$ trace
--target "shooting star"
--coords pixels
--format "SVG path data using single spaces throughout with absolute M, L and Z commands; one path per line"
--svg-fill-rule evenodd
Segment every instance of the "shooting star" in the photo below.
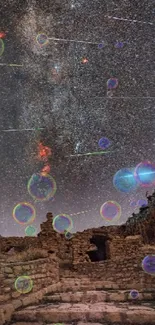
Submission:
M 114 152 L 116 151 L 102 151 L 98 152 L 92 152 L 90 153 L 76 154 L 68 156 L 64 156 L 67 157 L 77 157 L 84 156 L 88 156 L 95 155 L 93 156 L 98 155 L 100 155 L 108 153 Z
M 10 64 L 4 63 L 0 63 L 0 66 L 5 66 L 18 67 L 23 67 L 23 65 L 15 64 Z
M 33 129 L 35 128 L 32 128 L 28 129 L 10 129 L 0 130 L 2 132 L 15 132 L 30 131 L 37 131 L 45 129 L 46 128 L 39 128 Z

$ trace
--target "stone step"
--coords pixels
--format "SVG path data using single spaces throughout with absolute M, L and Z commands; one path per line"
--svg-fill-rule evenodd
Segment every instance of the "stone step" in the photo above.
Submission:
M 87 303 L 83 304 L 82 303 L 74 304 L 67 303 L 55 304 L 49 304 L 34 306 L 30 306 L 20 311 L 16 311 L 13 315 L 12 319 L 14 323 L 19 322 L 26 322 L 30 324 L 34 322 L 42 322 L 46 324 L 57 323 L 62 323 L 66 322 L 71 324 L 72 321 L 77 322 L 82 321 L 87 324 L 87 322 L 96 322 L 104 324 L 104 322 L 110 324 L 116 323 L 124 325 L 142 325 L 146 324 L 153 325 L 155 324 L 155 306 L 151 305 L 137 305 L 126 303 L 108 303 L 100 302 L 91 304 Z
M 123 290 L 115 291 L 117 290 L 105 291 L 89 291 L 89 290 L 85 292 L 81 291 L 77 291 L 73 292 L 74 291 L 69 291 L 66 293 L 62 292 L 53 294 L 48 294 L 44 296 L 42 301 L 45 303 L 60 302 L 66 303 L 67 302 L 76 303 L 80 302 L 84 303 L 105 302 L 117 301 L 121 302 L 126 301 L 132 301 L 132 299 L 130 296 L 130 291 L 128 290 Z M 154 295 L 151 293 L 139 292 L 139 296 L 138 298 L 139 302 L 141 300 L 145 301 L 152 300 L 154 299 Z
M 45 324 L 50 325 L 75 325 L 75 324 L 74 322 L 66 323 L 67 322 L 63 323 L 65 322 L 61 323 L 46 323 L 46 324 L 42 322 L 27 322 L 23 321 L 25 322 L 17 322 L 10 324 L 13 325 L 47 325 Z M 94 322 L 96 323 L 92 322 L 94 323 L 90 322 L 92 323 L 88 322 L 80 321 L 78 322 L 77 323 L 76 321 L 76 325 L 107 325 L 107 321 L 106 323 L 104 322 L 101 323 L 97 322 L 98 323 Z M 122 325 L 126 325 L 125 323 Z M 117 323 L 114 324 L 117 325 Z
M 60 290 L 64 291 L 65 292 L 71 289 L 73 290 L 71 291 L 77 291 L 77 290 L 81 291 L 94 290 L 101 290 L 108 289 L 106 290 L 114 289 L 118 290 L 119 289 L 118 285 L 112 282 L 106 281 L 91 281 L 87 279 L 82 281 L 80 280 L 81 281 L 74 280 L 74 281 L 69 278 L 66 280 L 61 281 L 61 288 L 58 289 L 60 293 Z M 62 289 L 63 287 L 63 290 Z

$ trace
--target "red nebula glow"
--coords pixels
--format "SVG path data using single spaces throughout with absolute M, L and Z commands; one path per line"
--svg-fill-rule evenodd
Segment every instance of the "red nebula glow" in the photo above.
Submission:
M 0 32 L 0 38 L 5 38 L 6 36 L 7 35 L 3 32 Z
M 82 63 L 87 63 L 88 61 L 88 59 L 87 58 L 83 58 L 82 61 Z
M 47 146 L 45 146 L 41 143 L 39 143 L 38 148 L 38 158 L 41 160 L 47 160 L 47 158 L 51 156 L 52 152 L 51 154 L 51 149 Z
M 45 165 L 42 169 L 41 172 L 45 173 L 49 173 L 50 171 L 50 166 L 49 165 Z

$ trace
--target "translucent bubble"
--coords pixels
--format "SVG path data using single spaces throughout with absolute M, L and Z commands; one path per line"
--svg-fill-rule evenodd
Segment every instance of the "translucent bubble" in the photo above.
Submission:
M 115 48 L 123 48 L 124 44 L 123 42 L 116 42 L 115 44 Z
M 144 207 L 147 206 L 148 203 L 147 200 L 143 199 L 141 199 L 137 201 L 137 205 L 140 207 Z
M 17 223 L 25 225 L 29 224 L 33 222 L 36 216 L 36 212 L 34 206 L 29 203 L 25 202 L 21 202 L 14 207 L 13 212 L 13 217 Z
M 145 272 L 151 275 L 155 275 L 155 255 L 149 255 L 145 257 L 142 262 L 142 268 L 144 271 Z
M 116 173 L 113 178 L 113 184 L 115 188 L 121 192 L 128 193 L 132 191 L 133 191 L 138 188 L 138 184 L 134 176 L 134 170 L 130 168 L 123 168 L 116 172 Z
M 36 36 L 36 40 L 37 42 L 41 47 L 47 45 L 49 41 L 49 40 L 46 34 L 41 34 L 43 33 L 39 34 Z
M 0 56 L 3 54 L 4 50 L 4 43 L 2 39 L 0 37 Z
M 39 201 L 46 201 L 53 197 L 56 191 L 56 183 L 53 177 L 47 174 L 48 173 L 40 172 L 42 173 L 33 174 L 30 179 L 27 186 L 29 194 L 33 197 L 34 200 Z
M 107 88 L 110 89 L 115 89 L 118 85 L 118 79 L 114 78 L 110 78 L 109 80 L 108 78 L 107 84 Z
M 139 182 L 142 187 L 148 187 L 154 185 L 155 185 L 155 165 L 153 164 L 149 161 L 145 161 L 140 163 L 136 166 L 134 173 L 135 179 L 136 177 L 137 182 Z
M 101 49 L 104 47 L 104 43 L 103 42 L 99 44 L 98 43 L 98 48 Z
M 36 236 L 37 232 L 37 230 L 34 226 L 30 225 L 32 226 L 27 226 L 25 230 L 26 237 L 27 236 Z
M 101 207 L 100 210 L 100 214 L 103 219 L 109 222 L 117 221 L 120 218 L 121 214 L 121 207 L 117 202 L 113 201 L 109 201 L 105 202 Z
M 33 282 L 31 278 L 28 276 L 21 276 L 17 278 L 15 282 L 15 289 L 20 293 L 24 294 L 28 293 L 32 290 L 33 286 Z
M 134 289 L 130 291 L 130 297 L 133 299 L 137 299 L 139 296 L 139 292 L 136 290 Z
M 136 208 L 137 206 L 137 201 L 134 200 L 130 202 L 130 206 L 133 208 Z
M 65 230 L 65 238 L 69 240 L 70 239 L 74 236 L 73 235 L 71 232 Z
M 64 233 L 65 229 L 68 233 L 73 227 L 73 222 L 70 216 L 69 216 L 65 214 L 60 214 L 62 215 L 57 215 L 53 220 L 53 229 L 58 232 L 60 233 Z
M 110 145 L 111 144 L 108 138 L 104 137 L 103 137 L 99 140 L 98 144 L 100 148 L 104 150 L 105 149 L 107 149 Z

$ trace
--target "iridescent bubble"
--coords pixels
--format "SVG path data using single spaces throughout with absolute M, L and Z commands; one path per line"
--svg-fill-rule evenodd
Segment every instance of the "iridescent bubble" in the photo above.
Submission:
M 4 42 L 0 37 L 0 56 L 3 54 L 4 50 Z
M 134 175 L 137 181 L 138 182 L 139 182 L 142 187 L 148 187 L 154 185 L 155 185 L 155 165 L 153 164 L 149 161 L 145 161 L 138 164 L 135 169 Z
M 111 144 L 108 138 L 104 137 L 103 137 L 99 140 L 98 144 L 100 148 L 104 150 L 105 149 L 107 149 L 110 145 Z
M 134 170 L 130 168 L 123 168 L 116 172 L 116 173 L 113 178 L 113 184 L 115 188 L 121 192 L 128 193 L 132 191 L 133 191 L 138 188 L 138 184 L 134 176 Z
M 142 268 L 144 271 L 145 272 L 151 275 L 155 275 L 155 255 L 148 255 L 143 259 L 142 264 Z
M 33 282 L 31 278 L 28 276 L 21 276 L 17 278 L 15 282 L 15 289 L 20 293 L 24 294 L 28 293 L 32 290 L 33 286 Z
M 49 41 L 49 40 L 46 34 L 41 34 L 43 33 L 39 34 L 36 36 L 36 40 L 37 42 L 41 47 L 47 45 Z
M 34 226 L 30 225 L 32 226 L 27 226 L 25 230 L 26 237 L 27 236 L 36 236 L 37 232 L 37 230 Z
M 57 215 L 53 220 L 53 224 L 52 222 L 53 228 L 54 230 L 60 233 L 64 233 L 66 229 L 67 233 L 68 232 L 73 228 L 73 222 L 70 216 L 65 214 L 60 214 L 62 215 Z
M 143 199 L 141 199 L 137 201 L 137 205 L 140 207 L 144 207 L 147 206 L 148 203 L 147 200 Z
M 21 202 L 15 206 L 13 210 L 13 217 L 17 223 L 25 225 L 29 224 L 33 222 L 36 216 L 36 212 L 34 206 L 29 203 L 25 202 Z
M 71 232 L 65 230 L 65 238 L 69 240 L 70 239 L 74 236 Z
M 116 221 L 120 218 L 121 214 L 121 207 L 117 202 L 113 201 L 108 201 L 106 202 L 101 206 L 100 210 L 100 214 L 102 218 L 106 221 L 111 222 Z
M 123 48 L 124 44 L 123 42 L 116 42 L 115 44 L 115 48 Z
M 136 290 L 134 289 L 130 291 L 130 297 L 133 299 L 137 299 L 139 296 L 139 292 Z
M 114 78 L 110 78 L 109 80 L 108 78 L 107 84 L 107 88 L 110 89 L 115 89 L 118 85 L 118 79 Z
M 130 206 L 134 208 L 138 207 L 137 206 L 137 201 L 134 200 L 130 202 Z
M 100 43 L 99 45 L 98 43 L 98 48 L 100 49 L 104 47 L 104 43 Z
M 33 174 L 30 179 L 27 186 L 29 194 L 33 197 L 34 200 L 41 201 L 46 201 L 53 197 L 56 191 L 56 183 L 53 177 L 47 174 L 48 173 L 40 172 L 42 173 Z

